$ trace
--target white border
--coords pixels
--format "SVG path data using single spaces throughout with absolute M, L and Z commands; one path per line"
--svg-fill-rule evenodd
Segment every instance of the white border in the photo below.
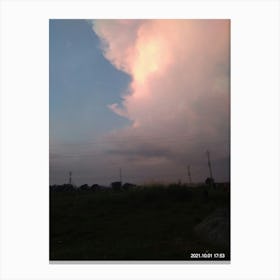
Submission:
M 20 1 L 1 1 L 1 179 L 0 208 L 1 212 L 0 279 L 130 279 L 273 279 L 279 279 L 279 189 L 279 16 L 279 1 L 273 1 L 82 1 Z M 232 163 L 232 259 L 230 265 L 178 264 L 161 265 L 157 264 L 129 264 L 61 265 L 49 264 L 48 251 L 48 18 L 104 18 L 231 18 L 232 61 L 231 92 L 232 117 L 231 130 L 232 136 L 231 149 Z

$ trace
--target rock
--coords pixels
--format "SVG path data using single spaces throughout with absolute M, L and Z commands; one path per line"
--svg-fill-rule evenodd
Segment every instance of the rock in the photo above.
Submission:
M 211 244 L 221 246 L 225 248 L 229 248 L 230 242 L 230 219 L 229 210 L 225 208 L 221 208 L 217 209 L 211 214 L 194 227 L 194 232 L 197 236 Z

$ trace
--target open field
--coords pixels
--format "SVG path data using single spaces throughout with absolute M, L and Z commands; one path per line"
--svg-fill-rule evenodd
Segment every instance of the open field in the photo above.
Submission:
M 105 190 L 101 191 L 68 191 L 58 192 L 50 191 L 50 260 L 190 260 L 191 253 L 225 253 L 223 260 L 230 260 L 229 231 L 218 233 L 225 237 L 225 245 L 207 239 L 195 233 L 194 228 L 212 213 L 223 208 L 229 225 L 230 213 L 230 193 L 229 188 L 220 187 L 212 188 L 205 186 L 191 187 L 176 185 L 166 187 L 161 186 L 139 187 L 130 190 L 122 191 Z

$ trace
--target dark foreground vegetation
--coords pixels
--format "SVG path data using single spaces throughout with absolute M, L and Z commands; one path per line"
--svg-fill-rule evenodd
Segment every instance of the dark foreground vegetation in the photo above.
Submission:
M 58 191 L 50 188 L 50 260 L 192 260 L 196 261 L 207 260 L 230 260 L 230 233 L 229 228 L 230 220 L 230 195 L 229 186 L 219 185 L 215 187 L 204 185 L 193 187 L 175 184 L 168 186 L 157 186 L 135 187 L 124 190 L 105 189 L 95 190 L 85 188 L 81 190 L 66 189 Z

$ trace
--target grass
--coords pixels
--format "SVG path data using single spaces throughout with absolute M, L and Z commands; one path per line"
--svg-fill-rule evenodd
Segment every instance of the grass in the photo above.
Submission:
M 193 232 L 193 227 L 216 209 L 222 207 L 229 207 L 229 193 L 220 188 L 208 190 L 209 194 L 208 198 L 204 197 L 205 186 L 191 188 L 183 186 L 174 185 L 168 187 L 158 186 L 144 187 L 126 191 L 115 191 L 111 190 L 101 191 L 50 192 L 50 260 L 188 260 L 191 253 L 203 253 L 207 251 L 215 253 L 224 252 L 229 260 L 229 248 L 220 248 L 199 239 Z

